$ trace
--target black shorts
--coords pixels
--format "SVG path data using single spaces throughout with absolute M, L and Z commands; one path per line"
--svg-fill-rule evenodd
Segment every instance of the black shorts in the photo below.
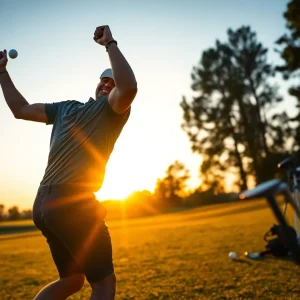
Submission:
M 41 186 L 38 191 L 36 197 L 33 207 L 33 222 L 46 238 L 55 264 L 61 279 L 77 273 L 83 273 L 90 283 L 98 281 L 114 273 L 114 269 L 112 255 L 112 246 L 109 232 L 104 220 L 106 211 L 102 204 L 97 200 L 92 192 L 77 190 L 55 186 L 49 187 Z

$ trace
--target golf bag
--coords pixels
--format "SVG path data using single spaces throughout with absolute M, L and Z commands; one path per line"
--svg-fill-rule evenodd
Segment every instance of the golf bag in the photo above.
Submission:
M 290 253 L 290 249 L 288 248 L 286 238 L 283 232 L 282 225 L 278 225 L 276 224 L 271 227 L 269 231 L 265 233 L 264 238 L 264 239 L 267 243 L 266 247 L 266 251 L 261 252 L 262 255 L 269 254 L 271 254 L 276 257 L 284 257 L 289 255 Z M 288 226 L 288 230 L 290 231 L 290 236 L 292 236 L 296 243 L 298 243 L 297 234 L 294 228 L 290 226 Z

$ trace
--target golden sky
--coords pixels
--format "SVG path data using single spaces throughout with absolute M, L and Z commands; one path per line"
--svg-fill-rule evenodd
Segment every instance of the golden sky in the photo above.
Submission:
M 185 163 L 192 173 L 192 186 L 199 183 L 197 176 L 201 158 L 191 153 L 189 141 L 185 133 L 181 130 L 182 112 L 179 106 L 182 96 L 193 97 L 190 88 L 192 67 L 198 63 L 203 50 L 214 46 L 216 39 L 225 40 L 227 27 L 235 29 L 243 25 L 250 25 L 258 34 L 258 39 L 266 46 L 270 48 L 270 61 L 277 61 L 278 57 L 273 50 L 275 41 L 284 31 L 284 21 L 282 14 L 285 9 L 287 1 L 276 0 L 228 1 L 170 1 L 104 1 L 88 0 L 84 2 L 67 0 L 63 1 L 16 1 L 2 1 L 0 5 L 0 27 L 1 47 L 7 49 L 16 48 L 20 54 L 16 60 L 9 60 L 8 70 L 16 86 L 29 103 L 41 102 L 46 103 L 72 99 L 86 102 L 94 93 L 100 73 L 110 65 L 105 49 L 93 41 L 93 32 L 98 25 L 109 25 L 113 35 L 136 75 L 139 91 L 133 104 L 130 118 L 116 144 L 115 149 L 108 164 L 106 177 L 103 187 L 96 195 L 100 200 L 107 199 L 124 198 L 134 190 L 153 189 L 157 178 L 164 176 L 164 172 L 170 164 L 177 160 Z M 14 119 L 0 92 L 0 132 L 1 144 L 0 203 L 4 203 L 8 206 L 16 204 L 23 208 L 30 208 L 46 166 L 51 128 L 43 124 Z

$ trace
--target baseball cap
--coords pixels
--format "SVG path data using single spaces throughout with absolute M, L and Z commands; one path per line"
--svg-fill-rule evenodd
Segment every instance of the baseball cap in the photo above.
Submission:
M 112 69 L 108 68 L 109 69 L 104 70 L 102 74 L 100 75 L 100 79 L 101 79 L 105 77 L 106 77 L 110 78 L 114 80 L 113 76 Z

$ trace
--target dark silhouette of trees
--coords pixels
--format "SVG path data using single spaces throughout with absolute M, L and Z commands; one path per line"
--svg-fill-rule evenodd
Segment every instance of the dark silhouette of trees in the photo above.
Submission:
M 4 212 L 5 206 L 2 204 L 0 204 L 0 220 L 1 222 L 4 218 Z
M 164 208 L 174 207 L 180 205 L 183 197 L 185 193 L 187 185 L 187 182 L 190 177 L 189 171 L 184 164 L 178 161 L 176 161 L 168 167 L 165 174 L 165 177 L 158 179 L 156 185 L 154 193 L 155 197 L 155 202 L 154 206 Z
M 18 206 L 14 206 L 8 209 L 8 216 L 9 220 L 16 220 L 20 219 L 21 214 L 20 214 Z
M 232 184 L 241 189 L 246 189 L 250 177 L 258 184 L 274 175 L 279 157 L 285 153 L 285 148 L 290 136 L 290 126 L 281 124 L 289 118 L 285 112 L 280 113 L 275 110 L 282 98 L 277 94 L 278 87 L 270 82 L 276 70 L 267 61 L 267 49 L 257 40 L 256 33 L 246 26 L 242 26 L 236 30 L 228 29 L 228 41 L 223 43 L 217 40 L 214 48 L 210 48 L 203 52 L 201 59 L 198 65 L 194 67 L 191 75 L 192 81 L 192 89 L 196 95 L 189 103 L 184 96 L 180 104 L 184 114 L 182 127 L 190 139 L 192 151 L 200 154 L 203 160 L 200 172 L 203 179 L 203 184 L 209 188 L 213 188 L 216 193 L 224 191 L 226 173 L 234 173 L 237 181 Z
M 23 210 L 21 214 L 21 218 L 24 219 L 31 219 L 32 217 L 32 210 L 30 209 L 25 209 L 27 210 Z
M 289 32 L 283 35 L 276 41 L 277 45 L 282 46 L 281 57 L 285 63 L 283 65 L 277 66 L 277 70 L 280 71 L 285 79 L 295 78 L 299 79 L 300 69 L 300 0 L 291 0 L 288 4 L 286 10 L 283 15 L 286 20 L 287 28 Z M 295 97 L 297 102 L 296 107 L 296 113 L 290 121 L 293 123 L 293 128 L 295 128 L 295 136 L 294 151 L 299 151 L 300 149 L 300 84 L 298 83 L 289 89 L 289 94 Z

